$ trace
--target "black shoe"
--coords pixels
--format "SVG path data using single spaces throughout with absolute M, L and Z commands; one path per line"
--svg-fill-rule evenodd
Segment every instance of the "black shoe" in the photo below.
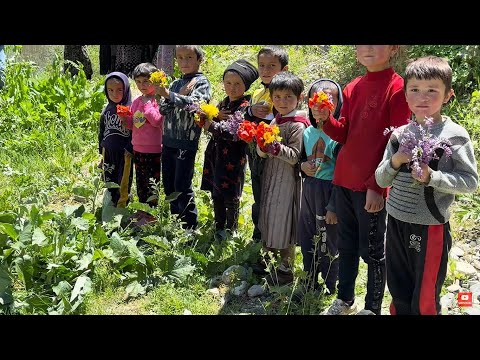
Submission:
M 277 268 L 277 269 L 273 271 L 265 277 L 265 278 L 267 282 L 270 286 L 279 286 L 286 285 L 292 283 L 294 278 L 293 273 L 292 271 L 285 272 Z
M 267 275 L 266 266 L 264 262 L 262 261 L 260 262 L 254 263 L 250 265 L 254 274 L 261 275 Z

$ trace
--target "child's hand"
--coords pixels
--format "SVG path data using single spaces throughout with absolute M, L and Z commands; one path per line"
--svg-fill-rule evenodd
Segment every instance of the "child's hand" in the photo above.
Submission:
M 409 163 L 411 160 L 410 155 L 404 153 L 400 151 L 398 151 L 392 156 L 391 161 L 391 165 L 393 169 L 398 170 L 401 166 L 403 164 Z
M 330 110 L 326 107 L 322 107 L 320 110 L 320 105 L 322 104 L 317 104 L 319 105 L 316 105 L 311 108 L 313 117 L 317 120 L 317 124 L 323 124 L 324 121 L 327 120 L 330 115 Z
M 371 189 L 367 189 L 366 198 L 366 203 L 364 208 L 367 212 L 372 213 L 374 213 L 378 212 L 382 210 L 384 206 L 384 200 L 382 195 Z
M 258 143 L 256 147 L 257 153 L 260 157 L 265 158 L 267 157 L 267 153 L 263 152 L 259 146 Z
M 181 95 L 185 95 L 185 96 L 189 94 L 192 90 L 197 80 L 194 78 L 192 79 L 191 79 L 189 83 L 186 84 L 180 89 L 179 94 Z
M 163 86 L 157 85 L 155 85 L 155 92 L 156 94 L 165 98 L 168 98 L 169 96 L 169 90 Z
M 222 120 L 227 120 L 229 115 L 231 114 L 231 111 L 229 110 L 220 110 L 218 115 L 217 116 L 218 119 L 224 121 Z
M 421 163 L 420 162 L 420 166 L 422 170 L 422 175 L 423 176 L 419 177 L 416 175 L 416 171 L 414 170 L 411 171 L 412 177 L 416 180 L 426 185 L 428 185 L 430 181 L 432 171 L 433 171 L 427 164 Z
M 212 123 L 212 120 L 210 120 L 206 119 L 205 122 L 204 126 L 202 127 L 206 130 L 208 130 Z
M 265 118 L 270 112 L 270 106 L 266 103 L 265 103 L 261 102 L 263 103 L 258 103 L 254 105 L 252 105 L 251 110 L 253 115 L 258 118 Z
M 315 176 L 315 175 L 317 168 L 314 164 L 309 161 L 307 161 L 301 163 L 301 169 L 306 175 L 311 177 Z
M 326 224 L 337 224 L 337 217 L 335 212 L 332 212 L 328 210 L 327 211 L 325 218 Z

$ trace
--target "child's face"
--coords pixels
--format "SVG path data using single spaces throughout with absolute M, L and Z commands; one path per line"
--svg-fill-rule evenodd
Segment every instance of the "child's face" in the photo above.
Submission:
M 319 106 L 316 105 L 311 108 L 313 117 L 317 120 L 317 125 L 319 120 L 323 121 L 327 119 L 330 113 L 330 111 L 325 107 L 321 107 L 323 108 L 319 109 Z M 316 92 L 322 91 L 332 96 L 332 100 L 334 107 L 334 111 L 333 109 L 332 114 L 335 110 L 337 106 L 338 102 L 338 89 L 318 89 Z
M 288 66 L 282 69 L 280 61 L 278 58 L 270 54 L 261 54 L 258 58 L 258 71 L 262 82 L 269 85 L 274 75 L 275 75 L 283 70 L 287 70 Z
M 420 79 L 412 78 L 407 80 L 406 91 L 406 99 L 409 107 L 417 119 L 422 120 L 426 117 L 433 117 L 436 121 L 441 120 L 441 114 L 440 114 L 443 104 L 447 103 L 450 98 L 453 94 L 453 88 L 446 92 L 446 87 L 441 79 Z
M 106 84 L 108 97 L 111 101 L 117 104 L 120 103 L 123 98 L 124 93 L 124 89 L 123 82 L 117 79 L 111 79 L 107 80 Z
M 232 101 L 240 99 L 243 95 L 246 89 L 245 85 L 241 77 L 235 72 L 230 71 L 225 74 L 223 81 L 224 89 L 231 102 Z
M 184 48 L 176 48 L 176 60 L 178 64 L 179 70 L 184 74 L 189 74 L 193 73 L 198 72 L 200 65 L 200 61 L 197 56 L 196 52 L 192 49 Z
M 356 45 L 356 53 L 357 59 L 360 63 L 366 67 L 368 71 L 372 72 L 376 72 L 384 70 L 390 67 L 390 58 L 398 51 L 398 46 L 394 45 Z
M 273 104 L 276 110 L 283 116 L 288 114 L 297 108 L 297 105 L 299 100 L 292 90 L 288 90 L 275 90 L 272 95 Z
M 139 76 L 134 79 L 135 83 L 140 92 L 144 95 L 153 95 L 155 91 L 155 87 L 148 77 L 143 76 Z

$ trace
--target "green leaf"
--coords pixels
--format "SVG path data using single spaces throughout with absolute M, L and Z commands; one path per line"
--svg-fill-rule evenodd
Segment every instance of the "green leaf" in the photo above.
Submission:
M 195 271 L 195 266 L 191 266 L 191 259 L 182 255 L 180 255 L 176 260 L 174 264 L 174 267 L 169 277 L 170 277 L 177 281 L 181 283 L 185 281 L 187 277 L 193 275 L 194 269 Z
M 81 257 L 81 259 L 77 260 L 78 267 L 77 270 L 84 270 L 88 269 L 89 265 L 92 263 L 93 255 L 89 253 L 88 253 Z
M 137 280 L 133 281 L 129 284 L 127 285 L 126 290 L 127 297 L 132 298 L 134 298 L 140 295 L 141 295 L 145 294 L 146 290 L 144 286 L 142 286 Z
M 182 193 L 183 192 L 174 192 L 169 195 L 165 197 L 165 201 L 169 203 L 177 199 Z
M 63 281 L 52 287 L 52 289 L 57 296 L 60 297 L 65 296 L 65 297 L 69 295 L 71 290 L 72 290 L 72 286 L 66 281 L 63 280 Z
M 71 224 L 80 230 L 88 230 L 89 226 L 89 221 L 83 218 L 77 217 L 72 219 Z
M 6 223 L 13 224 L 15 221 L 16 217 L 14 214 L 8 213 L 0 213 L 0 223 Z
M 64 211 L 67 217 L 69 217 L 73 214 L 77 217 L 81 216 L 85 210 L 85 209 L 84 205 L 65 205 L 64 207 Z
M 7 271 L 0 267 L 0 305 L 5 305 L 9 304 L 13 302 L 12 291 L 12 280 L 9 275 Z
M 111 189 L 120 188 L 120 185 L 116 184 L 118 183 L 112 182 L 106 182 L 104 186 L 106 188 Z
M 83 186 L 77 186 L 79 187 L 74 187 L 72 190 L 75 195 L 77 195 L 82 196 L 87 198 L 91 197 L 94 193 L 95 192 L 91 189 Z
M 31 224 L 27 224 L 29 225 L 26 225 L 22 232 L 19 235 L 19 241 L 25 244 L 27 244 L 31 243 L 33 234 L 33 228 Z
M 113 250 L 113 254 L 117 257 L 119 258 L 123 256 L 123 255 L 127 253 L 128 249 L 125 243 L 124 242 L 116 232 L 114 232 L 111 236 L 110 244 L 110 248 Z
M 71 302 L 77 298 L 78 296 L 86 294 L 91 291 L 91 280 L 88 276 L 82 275 L 78 277 L 77 281 L 76 281 L 72 292 L 70 298 L 70 302 Z
M 95 229 L 92 235 L 96 246 L 101 246 L 109 242 L 104 230 L 100 224 L 96 224 L 95 227 Z
M 43 232 L 40 228 L 35 228 L 32 238 L 32 244 L 42 246 L 47 244 L 47 241 L 44 241 L 47 239 Z
M 149 235 L 141 239 L 147 243 L 157 246 L 165 250 L 169 250 L 171 246 L 167 239 L 165 237 L 161 237 L 156 235 Z
M 18 236 L 18 234 L 13 225 L 8 223 L 0 223 L 0 232 L 7 235 L 13 239 L 13 240 L 17 240 Z

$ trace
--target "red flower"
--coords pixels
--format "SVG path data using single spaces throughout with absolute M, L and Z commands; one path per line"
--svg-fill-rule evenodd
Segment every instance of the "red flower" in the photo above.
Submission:
M 117 108 L 117 115 L 121 117 L 133 116 L 129 106 L 117 105 L 116 110 Z

